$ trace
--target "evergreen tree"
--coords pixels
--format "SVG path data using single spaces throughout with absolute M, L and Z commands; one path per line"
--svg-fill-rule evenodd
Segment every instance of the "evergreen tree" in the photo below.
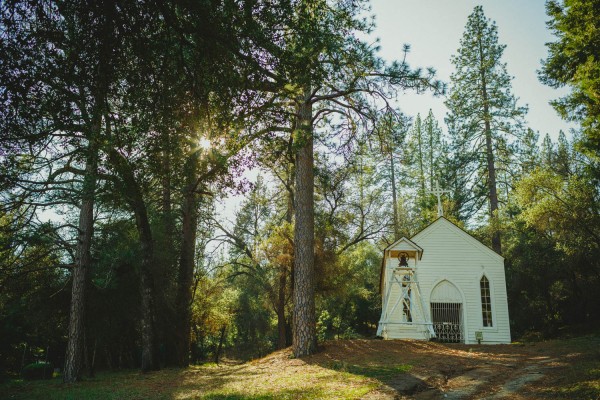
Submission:
M 436 179 L 439 177 L 442 159 L 442 131 L 431 109 L 430 109 L 428 114 L 423 123 L 426 141 L 425 140 L 426 148 L 426 164 L 428 180 L 428 184 L 430 188 L 434 187 Z
M 426 191 L 426 178 L 425 174 L 426 168 L 426 154 L 425 145 L 426 139 L 422 120 L 420 114 L 417 115 L 410 131 L 408 150 L 408 163 L 413 166 L 413 175 L 416 174 L 413 179 L 416 187 L 418 199 L 423 199 Z
M 561 130 L 557 139 L 557 144 L 555 160 L 555 169 L 558 174 L 566 178 L 572 174 L 573 170 L 573 156 L 572 147 L 563 131 Z
M 542 142 L 540 152 L 540 164 L 541 166 L 550 168 L 553 165 L 555 156 L 554 145 L 551 138 L 550 138 L 549 134 L 546 134 Z
M 600 64 L 598 57 L 600 50 L 600 0 L 552 0 L 547 2 L 546 7 L 547 13 L 552 19 L 547 23 L 550 30 L 557 36 L 557 41 L 548 43 L 548 58 L 542 62 L 542 68 L 539 73 L 540 81 L 554 88 L 568 86 L 573 89 L 569 94 L 551 103 L 564 120 L 581 122 L 583 130 L 581 149 L 586 152 L 595 166 L 594 170 L 596 179 L 600 178 Z
M 539 138 L 539 134 L 530 128 L 529 127 L 521 139 L 518 148 L 518 157 L 520 161 L 522 174 L 526 174 L 532 171 L 539 164 L 540 160 L 539 147 L 538 142 Z
M 3 38 L 0 53 L 3 66 L 0 78 L 1 83 L 2 122 L 0 126 L 3 152 L 8 149 L 16 159 L 24 156 L 28 158 L 29 171 L 18 171 L 23 182 L 17 185 L 18 191 L 12 190 L 16 204 L 24 205 L 35 197 L 37 205 L 50 204 L 76 205 L 79 210 L 79 223 L 73 234 L 77 239 L 74 260 L 70 322 L 63 380 L 71 383 L 81 378 L 83 364 L 87 276 L 92 263 L 91 255 L 100 137 L 106 125 L 105 115 L 107 99 L 118 63 L 114 60 L 119 51 L 115 48 L 114 9 L 112 5 L 99 2 L 90 7 L 69 1 L 59 4 L 33 4 L 17 1 L 0 5 L 0 28 Z M 26 178 L 26 172 L 36 173 Z
M 451 88 L 446 104 L 449 110 L 446 121 L 455 147 L 466 154 L 461 166 L 468 175 L 468 181 L 473 197 L 467 205 L 476 213 L 487 201 L 489 208 L 489 221 L 492 228 L 492 247 L 496 252 L 501 253 L 501 239 L 497 224 L 499 205 L 497 163 L 499 148 L 508 142 L 510 135 L 517 135 L 521 127 L 521 119 L 526 112 L 526 108 L 517 106 L 517 100 L 511 93 L 511 79 L 506 70 L 506 65 L 501 59 L 505 46 L 499 44 L 496 24 L 485 17 L 482 6 L 477 6 L 469 17 L 457 54 L 450 59 L 456 70 L 451 76 Z
M 426 117 L 423 121 L 418 113 L 412 128 L 409 132 L 406 161 L 406 174 L 412 177 L 410 184 L 416 192 L 415 211 L 422 216 L 423 223 L 431 220 L 437 217 L 437 210 L 435 198 L 426 192 L 435 187 L 436 181 L 441 183 L 445 187 L 446 182 L 440 181 L 444 174 L 444 147 L 442 139 L 442 131 L 431 109 Z
M 394 236 L 393 241 L 400 239 L 402 232 L 399 212 L 400 172 L 401 163 L 411 151 L 403 151 L 409 122 L 409 118 L 400 113 L 385 112 L 376 130 L 377 147 L 373 153 L 368 155 L 379 164 L 380 173 L 383 185 L 391 191 L 392 207 L 392 223 Z M 381 161 L 381 155 L 385 157 Z M 419 116 L 416 119 L 420 121 Z
M 387 99 L 396 88 L 433 89 L 439 92 L 443 89 L 441 83 L 432 81 L 434 71 L 412 70 L 404 60 L 387 65 L 376 54 L 376 49 L 369 47 L 357 37 L 357 32 L 368 32 L 372 26 L 361 17 L 364 2 L 341 2 L 332 4 L 326 1 L 301 1 L 296 5 L 288 31 L 290 35 L 283 49 L 279 71 L 281 81 L 285 82 L 285 92 L 293 107 L 293 145 L 295 152 L 295 216 L 294 300 L 293 347 L 294 355 L 298 357 L 314 353 L 316 349 L 316 325 L 314 295 L 315 288 L 314 259 L 314 147 L 317 124 L 330 115 L 339 116 L 350 137 L 355 136 L 358 125 L 366 125 L 373 117 L 372 102 L 376 99 Z

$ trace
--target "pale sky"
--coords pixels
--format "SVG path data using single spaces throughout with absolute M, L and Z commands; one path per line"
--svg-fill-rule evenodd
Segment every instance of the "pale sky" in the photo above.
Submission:
M 513 94 L 519 98 L 519 104 L 530 106 L 526 119 L 529 127 L 540 132 L 541 137 L 547 133 L 555 140 L 561 128 L 568 134 L 569 127 L 575 127 L 563 121 L 547 102 L 567 92 L 553 89 L 539 82 L 536 71 L 541 68 L 540 60 L 547 57 L 545 43 L 555 40 L 544 23 L 549 19 L 545 13 L 545 0 L 371 0 L 372 10 L 377 26 L 373 35 L 381 39 L 381 56 L 388 60 L 402 58 L 402 48 L 405 43 L 412 45 L 408 60 L 411 67 L 435 67 L 439 78 L 447 83 L 454 69 L 449 57 L 457 51 L 468 17 L 476 5 L 482 5 L 485 15 L 497 23 L 500 44 L 506 45 L 502 60 L 507 64 L 508 73 L 515 78 L 512 83 Z M 408 92 L 399 98 L 399 105 L 404 113 L 414 117 L 419 112 L 423 117 L 431 108 L 442 127 L 446 109 L 441 98 L 435 98 L 428 94 L 418 95 Z
M 381 50 L 379 54 L 387 60 L 401 59 L 404 43 L 412 45 L 408 60 L 412 67 L 435 67 L 438 78 L 448 83 L 454 68 L 449 57 L 457 51 L 468 18 L 476 5 L 482 5 L 486 16 L 497 22 L 499 42 L 506 45 L 502 60 L 507 64 L 508 73 L 513 76 L 512 89 L 514 95 L 519 98 L 519 105 L 529 105 L 529 111 L 525 119 L 529 127 L 540 133 L 540 141 L 547 132 L 555 140 L 561 128 L 569 136 L 569 128 L 576 127 L 563 121 L 547 102 L 567 92 L 550 88 L 538 81 L 536 71 L 541 68 L 540 60 L 546 58 L 547 52 L 545 43 L 555 40 L 544 24 L 548 18 L 545 13 L 545 0 L 371 0 L 371 14 L 375 16 L 376 28 L 372 38 L 380 38 Z M 398 102 L 402 111 L 413 118 L 418 112 L 424 117 L 431 107 L 438 121 L 445 131 L 444 117 L 447 110 L 443 103 L 445 99 L 427 94 L 418 95 L 409 91 L 399 97 Z M 237 208 L 243 196 L 231 196 L 222 205 L 221 215 L 233 220 L 233 210 Z M 256 180 L 257 170 L 246 171 L 245 176 L 252 181 Z

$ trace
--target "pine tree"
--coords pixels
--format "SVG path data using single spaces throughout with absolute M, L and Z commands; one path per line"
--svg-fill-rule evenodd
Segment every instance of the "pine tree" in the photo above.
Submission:
M 521 173 L 524 174 L 530 173 L 540 162 L 540 157 L 538 144 L 539 134 L 530 128 L 528 128 L 525 134 L 521 139 L 519 145 L 519 158 L 521 166 Z
M 425 152 L 426 154 L 423 122 L 419 113 L 417 115 L 410 131 L 410 139 L 408 147 L 409 151 L 409 155 L 408 162 L 414 166 L 413 170 L 417 175 L 414 180 L 414 184 L 416 187 L 419 199 L 425 196 L 426 184 L 425 169 L 426 167 Z
M 439 172 L 440 165 L 442 140 L 442 131 L 438 123 L 433 114 L 432 110 L 430 109 L 428 114 L 424 121 L 424 125 L 426 138 L 426 150 L 427 148 L 426 161 L 427 171 L 429 179 L 429 186 L 432 188 Z
M 400 239 L 401 235 L 401 230 L 398 205 L 399 197 L 399 168 L 402 161 L 398 159 L 406 156 L 402 150 L 405 140 L 407 127 L 410 119 L 402 114 L 388 112 L 382 116 L 381 121 L 376 130 L 378 144 L 375 154 L 370 155 L 379 160 L 383 154 L 385 161 L 381 163 L 381 173 L 385 187 L 388 187 L 391 192 L 392 204 L 392 222 L 394 237 L 394 241 Z
M 317 124 L 329 115 L 336 114 L 345 121 L 349 136 L 356 135 L 357 121 L 372 120 L 372 101 L 377 98 L 383 99 L 399 88 L 420 90 L 431 89 L 438 93 L 445 89 L 441 83 L 433 80 L 434 70 L 412 70 L 404 60 L 386 65 L 373 49 L 357 38 L 357 32 L 368 32 L 371 27 L 369 23 L 360 17 L 363 11 L 364 2 L 342 2 L 331 4 L 325 0 L 314 1 L 300 1 L 295 8 L 289 31 L 290 35 L 282 52 L 279 78 L 285 81 L 285 94 L 293 105 L 293 146 L 295 153 L 295 172 L 294 279 L 293 354 L 298 357 L 313 354 L 316 349 L 316 341 L 314 249 L 315 240 L 314 229 L 314 147 Z
M 526 113 L 526 108 L 517 106 L 517 99 L 511 94 L 511 79 L 506 70 L 506 65 L 501 59 L 505 46 L 498 43 L 498 36 L 496 24 L 484 16 L 482 6 L 477 6 L 469 17 L 457 54 L 450 59 L 456 69 L 451 76 L 451 88 L 446 104 L 449 110 L 446 121 L 455 147 L 464 149 L 466 157 L 461 166 L 466 171 L 473 196 L 469 204 L 476 212 L 487 202 L 489 206 L 489 222 L 492 227 L 497 226 L 499 205 L 497 167 L 498 149 L 509 141 L 510 135 L 516 135 L 520 129 L 522 116 Z M 496 252 L 501 253 L 501 239 L 499 229 L 492 228 L 492 247 Z
M 410 136 L 408 146 L 408 156 L 406 160 L 408 164 L 408 168 L 413 171 L 413 185 L 417 195 L 416 199 L 417 211 L 425 216 L 437 204 L 427 192 L 429 190 L 435 186 L 435 182 L 440 180 L 441 174 L 442 162 L 443 154 L 442 131 L 431 109 L 424 119 L 418 114 L 410 132 Z
M 542 68 L 539 74 L 542 82 L 554 88 L 569 86 L 572 90 L 569 94 L 556 100 L 551 103 L 563 119 L 581 122 L 583 135 L 579 146 L 593 162 L 595 176 L 600 177 L 600 105 L 600 64 L 598 56 L 600 52 L 600 26 L 597 22 L 600 18 L 600 0 L 551 0 L 546 3 L 547 14 L 552 18 L 547 25 L 557 38 L 556 42 L 547 43 L 548 49 L 548 58 L 542 62 Z
M 541 166 L 549 168 L 553 165 L 554 161 L 554 145 L 549 135 L 550 134 L 546 134 L 543 140 L 541 145 L 540 162 Z

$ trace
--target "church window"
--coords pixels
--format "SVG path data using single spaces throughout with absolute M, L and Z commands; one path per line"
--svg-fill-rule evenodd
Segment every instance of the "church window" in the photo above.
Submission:
M 489 280 L 484 275 L 480 281 L 482 311 L 483 327 L 493 327 L 492 318 L 491 298 Z

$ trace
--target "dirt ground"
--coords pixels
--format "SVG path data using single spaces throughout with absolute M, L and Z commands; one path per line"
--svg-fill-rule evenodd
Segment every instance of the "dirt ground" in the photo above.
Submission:
M 523 399 L 555 398 L 600 400 L 600 336 L 590 336 L 572 339 L 523 344 L 497 345 L 465 345 L 403 340 L 348 340 L 327 342 L 319 354 L 299 360 L 290 359 L 289 350 L 280 351 L 253 363 L 283 369 L 306 363 L 376 378 L 380 385 L 362 398 L 369 399 Z
M 355 399 L 375 400 L 394 399 L 514 399 L 518 400 L 553 399 L 600 400 L 600 335 L 596 335 L 535 343 L 502 345 L 464 345 L 402 340 L 343 340 L 326 342 L 315 356 L 294 359 L 289 348 L 271 354 L 264 358 L 244 363 L 226 359 L 218 365 L 212 364 L 193 366 L 186 368 L 169 368 L 143 375 L 139 370 L 101 371 L 97 376 L 73 385 L 62 385 L 60 377 L 46 381 L 10 381 L 0 385 L 0 399 L 43 400 L 85 399 L 90 400 L 196 400 L 200 399 L 221 400 L 259 399 L 263 400 L 298 399 L 324 400 Z

